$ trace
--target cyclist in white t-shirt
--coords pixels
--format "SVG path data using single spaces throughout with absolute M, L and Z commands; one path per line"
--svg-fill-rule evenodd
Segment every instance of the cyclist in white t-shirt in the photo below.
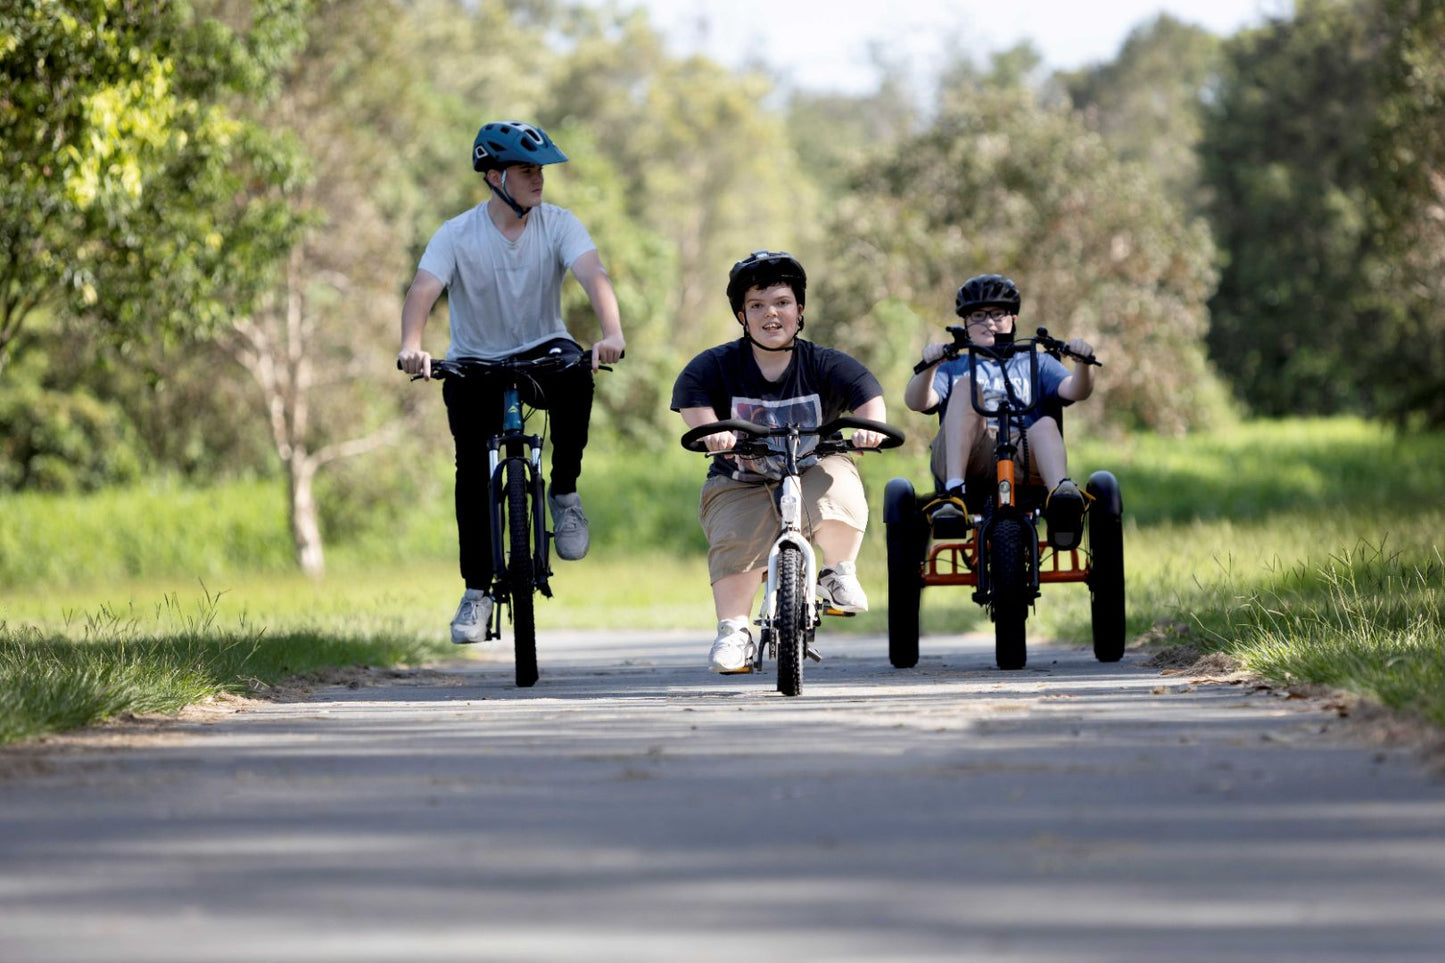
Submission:
M 422 336 L 431 308 L 446 290 L 451 320 L 447 360 L 542 355 L 559 342 L 576 345 L 561 316 L 561 288 L 569 269 L 588 295 L 604 336 L 592 346 L 592 366 L 618 361 L 625 347 L 616 295 L 589 233 L 570 211 L 542 202 L 545 165 L 565 162 L 568 158 L 542 129 L 516 120 L 483 124 L 473 142 L 472 167 L 483 176 L 492 194 L 488 201 L 445 222 L 429 241 L 404 302 L 398 363 L 406 373 L 431 377 L 431 355 L 422 348 Z M 483 640 L 492 608 L 491 520 L 486 495 L 488 479 L 487 438 L 501 430 L 501 384 L 470 378 L 446 380 L 443 391 L 456 448 L 456 507 L 461 571 L 466 588 L 450 630 L 455 643 Z M 552 459 L 548 496 L 557 553 L 562 559 L 581 559 L 589 547 L 588 526 L 577 489 L 593 399 L 593 372 L 573 369 L 526 386 L 523 401 L 550 411 Z

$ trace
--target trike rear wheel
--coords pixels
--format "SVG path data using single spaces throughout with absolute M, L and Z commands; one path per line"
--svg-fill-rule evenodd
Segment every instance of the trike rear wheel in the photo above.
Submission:
M 778 691 L 784 695 L 795 696 L 801 692 L 803 677 L 803 662 L 806 646 L 806 587 L 803 583 L 805 570 L 800 550 L 795 546 L 788 545 L 780 549 L 777 563 L 778 583 L 775 623 L 778 642 Z
M 1096 659 L 1102 662 L 1118 662 L 1124 654 L 1126 631 L 1124 557 L 1122 526 L 1122 502 L 1117 482 L 1111 473 L 1101 471 L 1094 474 L 1088 482 L 1088 490 L 1093 499 L 1088 514 L 1090 569 L 1088 579 L 1091 596 L 1093 646 Z
M 903 479 L 894 479 L 887 487 L 885 494 L 885 518 L 888 588 L 888 642 L 890 663 L 897 668 L 913 668 L 919 660 L 921 594 L 923 587 L 922 564 L 927 545 L 926 529 L 919 515 L 912 485 Z
M 1029 547 L 1025 539 L 1033 530 L 1019 518 L 1005 517 L 996 520 L 992 527 L 988 548 L 991 606 L 995 632 L 997 667 L 1002 670 L 1022 669 L 1026 663 L 1026 622 L 1030 600 Z
M 528 484 L 526 462 L 515 457 L 506 463 L 506 489 L 508 513 L 508 535 L 507 568 L 514 641 L 516 686 L 532 687 L 538 679 L 534 610 L 533 577 L 532 525 L 529 510 Z

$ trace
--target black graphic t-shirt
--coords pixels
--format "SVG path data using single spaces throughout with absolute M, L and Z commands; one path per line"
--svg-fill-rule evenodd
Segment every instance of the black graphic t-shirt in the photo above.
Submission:
M 758 367 L 749 343 L 743 338 L 704 351 L 689 362 L 674 384 L 671 410 L 708 406 L 723 419 L 734 418 L 770 426 L 794 424 L 815 428 L 849 412 L 883 393 L 880 384 L 864 365 L 845 353 L 797 339 L 792 359 L 778 382 L 767 381 Z M 709 475 L 725 475 L 743 481 L 755 482 L 781 477 L 783 459 L 778 455 L 758 472 L 742 470 L 731 459 L 714 458 Z M 816 444 L 816 438 L 805 439 L 802 451 L 810 451 Z M 816 455 L 800 460 L 800 468 L 816 463 Z M 782 439 L 770 439 L 771 446 L 781 448 Z

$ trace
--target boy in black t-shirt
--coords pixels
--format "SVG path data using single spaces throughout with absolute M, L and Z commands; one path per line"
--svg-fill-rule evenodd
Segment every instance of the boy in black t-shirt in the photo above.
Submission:
M 771 425 L 797 423 L 815 427 L 850 412 L 863 419 L 887 421 L 880 383 L 862 364 L 842 352 L 801 340 L 807 276 L 798 260 L 783 252 L 759 251 L 733 265 L 727 290 L 730 304 L 743 328 L 743 338 L 704 351 L 689 362 L 675 382 L 671 405 L 690 428 L 731 418 Z M 712 670 L 727 674 L 750 671 L 755 644 L 751 636 L 749 610 L 766 571 L 768 554 L 777 530 L 770 484 L 780 477 L 781 459 L 744 460 L 715 456 L 701 494 L 700 516 L 709 544 L 709 570 L 718 622 L 717 635 L 709 655 Z M 805 528 L 824 558 L 817 591 L 829 606 L 842 611 L 866 611 L 869 604 L 856 575 L 855 561 L 867 522 L 868 510 L 856 464 L 847 455 L 810 456 L 801 462 Z M 737 442 L 736 434 L 725 431 L 704 437 L 709 451 L 730 450 Z M 878 433 L 860 430 L 851 439 L 857 447 L 876 447 L 883 439 Z

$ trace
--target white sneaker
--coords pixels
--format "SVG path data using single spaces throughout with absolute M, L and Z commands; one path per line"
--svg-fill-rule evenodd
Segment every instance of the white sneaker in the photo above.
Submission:
M 867 612 L 869 606 L 867 597 L 857 577 L 855 562 L 840 562 L 833 567 L 824 569 L 820 572 L 818 582 L 818 592 L 826 607 L 834 612 L 849 613 Z
M 484 641 L 493 610 L 493 600 L 484 591 L 476 589 L 467 589 L 464 593 L 455 616 L 451 623 L 451 634 L 452 642 L 458 644 L 466 644 Z
M 587 554 L 589 547 L 588 521 L 583 511 L 579 493 L 552 495 L 549 490 L 548 500 L 553 522 L 553 538 L 558 556 L 565 560 L 579 560 Z
M 710 651 L 709 657 L 711 670 L 720 674 L 738 674 L 751 672 L 755 648 L 746 620 L 740 619 L 719 621 L 717 637 Z

